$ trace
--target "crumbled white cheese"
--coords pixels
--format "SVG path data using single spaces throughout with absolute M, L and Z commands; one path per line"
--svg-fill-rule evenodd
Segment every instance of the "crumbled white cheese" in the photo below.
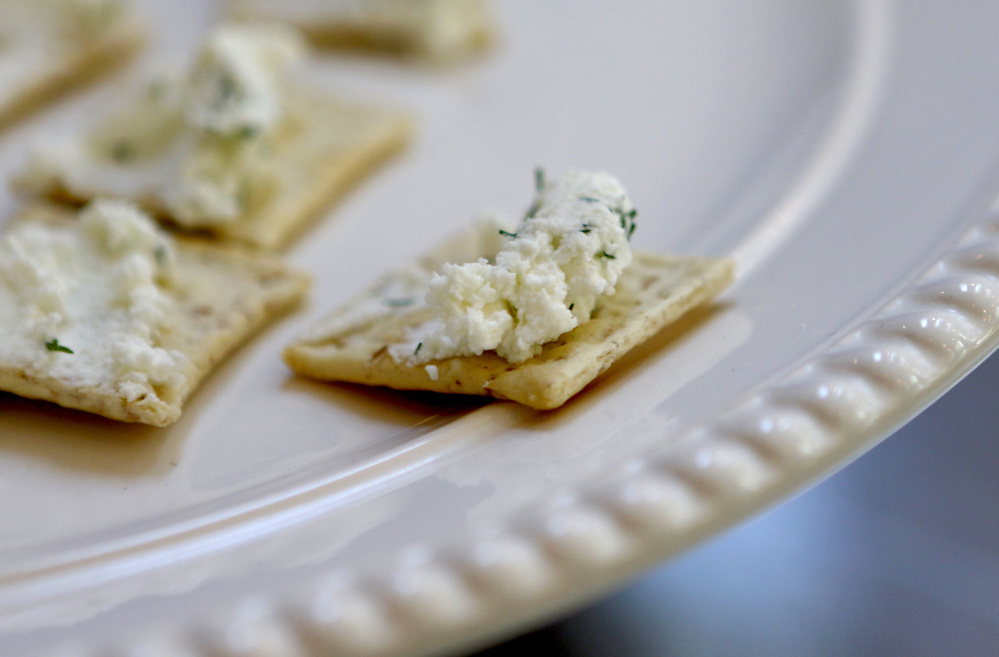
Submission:
M 432 381 L 437 381 L 439 377 L 439 371 L 437 365 L 426 365 L 425 370 Z
M 515 232 L 507 233 L 506 242 L 492 261 L 483 259 L 467 264 L 446 264 L 431 278 L 425 302 L 433 310 L 434 318 L 411 333 L 405 343 L 394 345 L 389 351 L 396 360 L 418 363 L 455 356 L 476 355 L 490 349 L 514 364 L 540 353 L 542 345 L 588 321 L 599 296 L 613 293 L 617 279 L 632 258 L 628 241 L 634 226 L 635 211 L 622 186 L 610 174 L 573 172 L 552 183 L 539 182 L 538 198 Z
M 191 74 L 187 119 L 193 127 L 221 136 L 236 137 L 254 136 L 267 132 L 277 124 L 283 114 L 279 80 L 288 68 L 302 58 L 305 51 L 303 43 L 297 33 L 289 29 L 275 26 L 223 26 L 213 32 L 202 49 Z
M 185 355 L 154 346 L 166 316 L 169 301 L 164 291 L 171 278 L 173 254 L 171 241 L 155 228 L 151 219 L 124 201 L 97 200 L 83 210 L 77 223 L 53 223 L 27 222 L 11 226 L 0 240 L 0 326 L 4 327 L 0 342 L 0 362 L 23 369 L 30 376 L 47 376 L 74 381 L 82 388 L 94 388 L 130 401 L 157 395 L 158 387 L 187 388 Z

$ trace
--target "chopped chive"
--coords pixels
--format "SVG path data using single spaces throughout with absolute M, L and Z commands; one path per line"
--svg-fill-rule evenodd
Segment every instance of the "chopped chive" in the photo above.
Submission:
M 162 99 L 165 95 L 167 90 L 167 81 L 161 78 L 151 82 L 148 88 L 149 95 L 152 99 L 157 101 Z
M 637 224 L 633 223 L 632 223 L 629 228 L 627 236 L 628 240 L 630 240 L 636 228 Z
M 69 348 L 65 346 L 60 344 L 57 338 L 45 343 L 47 350 L 53 352 L 61 352 L 71 354 L 75 352 Z
M 600 200 L 593 197 L 583 196 L 584 197 L 579 197 L 579 200 L 586 202 L 594 203 L 598 203 L 599 201 Z
M 249 140 L 253 139 L 260 135 L 260 130 L 255 126 L 250 125 L 246 125 L 241 128 L 237 134 L 238 139 Z
M 225 103 L 235 97 L 239 93 L 238 85 L 233 77 L 229 75 L 223 75 L 218 78 L 218 90 L 221 97 L 219 104 Z
M 605 251 L 598 255 L 600 256 L 598 257 L 602 257 L 610 259 L 616 259 L 616 256 L 610 254 Z
M 592 228 L 589 224 L 583 223 L 582 228 L 581 227 L 580 232 L 587 234 L 591 232 Z
M 112 157 L 115 161 L 124 163 L 133 160 L 136 154 L 134 146 L 127 141 L 122 140 L 117 142 L 113 145 L 111 153 Z
M 574 303 L 572 303 L 568 306 L 568 310 L 572 311 L 574 307 Z
M 525 214 L 524 219 L 530 219 L 535 216 L 541 205 L 541 200 L 540 195 L 543 193 L 545 185 L 545 177 L 543 167 L 536 167 L 534 172 L 535 180 L 536 197 Z
M 507 237 L 516 238 L 518 233 L 514 232 L 509 232 L 502 229 L 499 229 L 499 234 Z
M 423 342 L 420 342 L 417 346 L 414 351 L 414 356 L 418 354 L 423 345 Z

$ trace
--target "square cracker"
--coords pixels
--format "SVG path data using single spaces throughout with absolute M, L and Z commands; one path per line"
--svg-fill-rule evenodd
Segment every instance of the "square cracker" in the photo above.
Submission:
M 478 237 L 469 232 L 451 241 L 410 268 L 389 274 L 375 286 L 311 328 L 283 351 L 284 360 L 295 373 L 318 379 L 386 386 L 391 388 L 491 396 L 515 401 L 537 409 L 551 409 L 562 405 L 631 348 L 644 341 L 690 309 L 713 298 L 732 281 L 734 266 L 728 259 L 658 255 L 639 251 L 617 282 L 615 294 L 600 299 L 589 322 L 544 345 L 541 354 L 515 366 L 489 350 L 478 356 L 454 357 L 418 365 L 394 361 L 387 347 L 405 341 L 406 331 L 430 319 L 429 309 L 421 301 L 431 274 L 445 262 L 466 262 L 490 255 Z M 432 378 L 426 367 L 437 367 L 436 378 Z
M 407 144 L 412 131 L 412 120 L 405 112 L 361 102 L 343 100 L 323 91 L 296 85 L 288 89 L 287 114 L 274 135 L 271 158 L 273 179 L 268 181 L 265 191 L 249 201 L 244 213 L 231 222 L 205 229 L 212 237 L 240 242 L 267 249 L 281 248 L 326 207 L 343 195 L 380 164 Z M 81 203 L 101 196 L 117 196 L 131 199 L 169 225 L 173 224 L 166 200 L 170 178 L 154 175 L 163 158 L 149 158 L 126 162 L 116 161 L 110 148 L 108 153 L 92 153 L 83 168 L 74 160 L 31 165 L 15 182 L 19 189 L 64 202 Z M 116 181 L 137 178 L 147 181 L 125 194 Z M 113 134 L 113 126 L 97 126 L 93 142 L 105 130 Z
M 0 87 L 0 128 L 6 127 L 63 93 L 92 81 L 128 61 L 145 41 L 145 29 L 133 11 L 126 7 L 118 8 L 119 13 L 89 38 L 64 33 L 54 19 L 54 8 L 45 6 L 37 0 L 9 0 L 0 4 L 0 61 L 5 69 Z
M 164 288 L 169 304 L 162 323 L 155 332 L 153 346 L 182 353 L 186 358 L 178 385 L 156 386 L 146 395 L 131 401 L 121 394 L 118 379 L 86 376 L 57 376 L 47 359 L 83 357 L 88 345 L 75 345 L 75 354 L 46 354 L 46 345 L 39 343 L 37 352 L 0 363 L 0 389 L 22 396 L 50 401 L 66 407 L 87 411 L 117 420 L 163 426 L 178 420 L 185 400 L 215 365 L 267 322 L 299 301 L 308 289 L 310 280 L 307 276 L 291 270 L 277 259 L 260 253 L 184 239 L 174 241 L 175 264 L 172 283 Z M 71 210 L 38 204 L 24 211 L 14 222 L 45 222 L 66 231 L 76 230 L 77 219 Z M 0 354 L 5 353 L 4 342 L 11 339 L 0 326 Z M 18 303 L 4 294 L 0 286 L 0 303 Z
M 467 58 L 485 49 L 492 40 L 493 29 L 485 0 L 363 0 L 346 3 L 317 2 L 313 0 L 228 0 L 226 7 L 228 16 L 237 20 L 262 20 L 287 22 L 304 32 L 313 43 L 325 48 L 379 51 L 418 58 L 437 63 L 447 63 Z

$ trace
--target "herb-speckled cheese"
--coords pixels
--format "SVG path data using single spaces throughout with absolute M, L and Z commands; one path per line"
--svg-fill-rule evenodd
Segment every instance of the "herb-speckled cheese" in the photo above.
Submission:
M 171 284 L 173 256 L 172 243 L 159 232 L 149 218 L 124 201 L 97 200 L 82 211 L 79 222 L 71 224 L 24 223 L 11 226 L 0 240 L 0 324 L 6 333 L 0 341 L 0 362 L 22 368 L 28 376 L 45 375 L 75 382 L 80 388 L 90 388 L 131 401 L 156 395 L 162 388 L 186 389 L 186 356 L 154 346 L 155 339 L 163 324 L 166 299 L 162 288 Z
M 614 177 L 603 173 L 572 172 L 547 185 L 539 175 L 537 201 L 514 232 L 502 231 L 507 240 L 493 260 L 481 259 L 472 263 L 444 265 L 430 280 L 426 301 L 435 317 L 408 336 L 406 343 L 394 345 L 390 351 L 395 360 L 419 363 L 456 356 L 477 355 L 491 349 L 511 363 L 520 363 L 539 353 L 544 344 L 588 321 L 599 296 L 612 293 L 619 276 L 632 260 L 629 239 L 634 227 L 635 211 L 623 187 Z
M 283 111 L 279 77 L 287 68 L 301 59 L 304 54 L 304 46 L 294 32 L 270 27 L 239 26 L 218 28 L 207 41 L 192 71 L 187 112 L 188 121 L 194 127 L 214 135 L 237 137 L 270 131 L 280 120 Z
M 242 209 L 241 194 L 246 194 L 243 184 L 263 146 L 262 139 L 270 135 L 283 116 L 283 99 L 280 78 L 305 53 L 303 44 L 295 31 L 271 26 L 229 26 L 216 29 L 204 46 L 187 82 L 185 105 L 182 110 L 188 127 L 199 140 L 194 155 L 185 162 L 176 183 L 166 194 L 167 204 L 180 223 L 199 227 L 236 220 Z
M 296 31 L 278 26 L 242 25 L 218 27 L 209 35 L 191 69 L 184 74 L 162 75 L 87 141 L 42 141 L 36 145 L 23 182 L 30 187 L 45 188 L 51 179 L 62 180 L 70 192 L 96 186 L 113 195 L 141 199 L 161 189 L 165 208 L 179 224 L 193 228 L 207 228 L 236 221 L 242 215 L 251 184 L 266 179 L 272 136 L 285 114 L 282 80 L 290 67 L 304 56 L 305 46 Z M 108 161 L 123 166 L 108 168 Z

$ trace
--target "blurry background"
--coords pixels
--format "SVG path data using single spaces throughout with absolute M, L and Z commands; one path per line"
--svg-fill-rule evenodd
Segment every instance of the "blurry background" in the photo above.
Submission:
M 999 443 L 999 354 L 991 358 L 916 419 L 861 458 L 818 486 L 650 573 L 614 595 L 562 621 L 483 652 L 475 657 L 514 657 L 533 647 L 550 656 L 607 657 L 895 656 L 978 657 L 999 654 Z

